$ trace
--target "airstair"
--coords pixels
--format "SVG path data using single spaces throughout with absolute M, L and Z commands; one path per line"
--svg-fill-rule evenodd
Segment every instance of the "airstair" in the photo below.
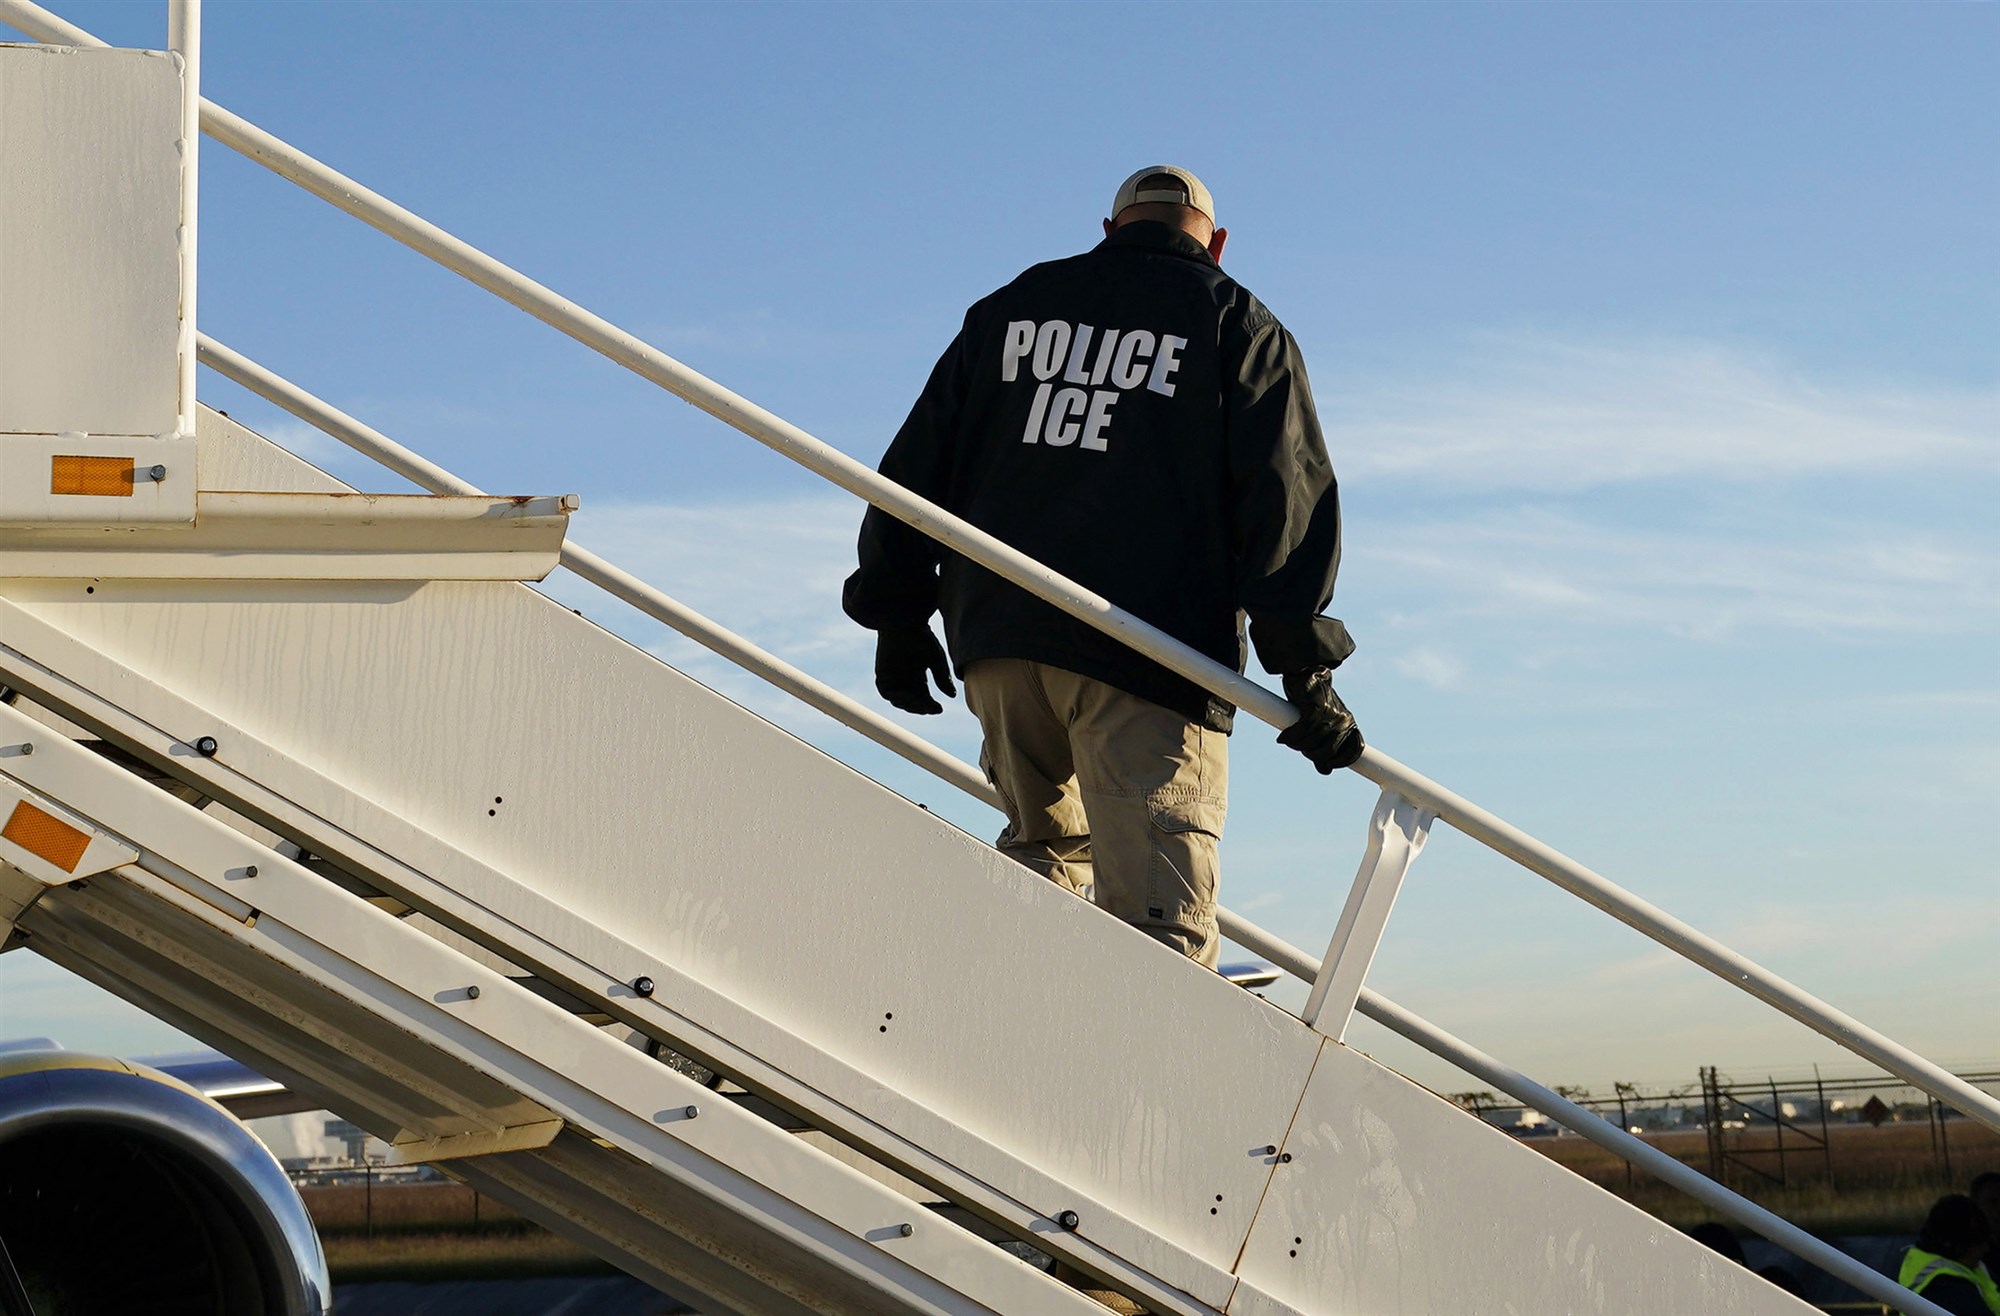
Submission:
M 529 587 L 561 564 L 982 799 L 990 790 L 976 771 L 567 541 L 572 498 L 491 498 L 193 327 L 194 125 L 739 428 L 1281 726 L 1289 706 L 301 152 L 200 98 L 196 5 L 176 3 L 174 53 L 116 51 L 24 0 L 0 0 L 0 19 L 55 46 L 0 48 L 0 109 L 36 96 L 56 134 L 66 106 L 104 142 L 126 123 L 134 157 L 84 162 L 65 183 L 136 208 L 129 221 L 25 233 L 40 254 L 0 266 L 13 308 L 0 335 L 0 909 L 9 937 L 299 1091 L 642 1277 L 713 1311 L 753 1313 L 1087 1313 L 1104 1310 L 1023 1257 L 1054 1257 L 1165 1316 L 1460 1312 L 1777 1313 L 1811 1309 L 1343 1043 L 1352 1015 L 1365 1013 L 1906 1313 L 1937 1309 L 1368 989 L 1364 976 L 1401 881 L 1435 822 L 1451 825 L 1987 1125 L 2000 1129 L 1999 1103 L 1376 750 L 1357 769 L 1383 789 L 1351 896 L 1321 960 L 1225 914 L 1227 935 L 1313 985 L 1295 1015 L 1191 963 Z M 436 492 L 361 494 L 192 398 L 195 358 Z M 164 262 L 166 301 L 131 279 L 82 313 L 62 307 L 41 262 L 112 253 Z M 180 214 L 179 234 L 144 207 L 153 186 Z

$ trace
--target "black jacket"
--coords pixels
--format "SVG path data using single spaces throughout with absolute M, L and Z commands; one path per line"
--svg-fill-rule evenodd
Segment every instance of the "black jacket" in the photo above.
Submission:
M 1088 253 L 1036 266 L 973 306 L 881 463 L 881 472 L 1223 663 L 1243 669 L 1242 612 L 1265 670 L 1280 673 L 1339 664 L 1354 648 L 1341 622 L 1319 615 L 1331 597 L 1341 547 L 1336 485 L 1296 344 L 1276 318 L 1189 237 L 1162 223 L 1126 224 Z M 859 541 L 860 568 L 846 581 L 842 600 L 849 617 L 871 629 L 920 624 L 941 607 L 949 650 L 959 671 L 986 657 L 1036 660 L 1101 680 L 1227 731 L 1234 707 L 879 511 L 868 510 Z

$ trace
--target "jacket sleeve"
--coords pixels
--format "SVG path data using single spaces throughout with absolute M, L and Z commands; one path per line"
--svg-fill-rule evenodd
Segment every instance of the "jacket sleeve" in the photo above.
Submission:
M 1226 409 L 1238 604 L 1248 616 L 1250 637 L 1266 672 L 1281 674 L 1339 665 L 1355 648 L 1342 621 L 1320 615 L 1331 599 L 1340 556 L 1340 520 L 1337 485 L 1316 414 L 1303 362 L 1292 336 L 1267 312 L 1244 325 L 1246 341 L 1230 377 Z
M 853 621 L 874 630 L 925 624 L 938 605 L 939 569 L 944 549 L 938 542 L 872 505 L 864 516 L 858 542 L 859 567 L 843 584 L 842 608 Z M 949 491 L 959 421 L 969 385 L 966 345 L 971 316 L 939 360 L 913 408 L 890 445 L 878 469 L 882 475 L 930 501 L 943 504 Z

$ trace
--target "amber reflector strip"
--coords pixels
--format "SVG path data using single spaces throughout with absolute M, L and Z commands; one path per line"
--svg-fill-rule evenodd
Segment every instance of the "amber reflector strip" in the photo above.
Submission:
M 51 494 L 127 497 L 133 496 L 135 475 L 135 459 L 128 457 L 110 457 L 75 455 L 57 455 L 52 458 Z
M 4 827 L 0 829 L 0 836 L 60 868 L 66 872 L 74 872 L 90 842 L 91 836 L 25 801 L 19 801 Z

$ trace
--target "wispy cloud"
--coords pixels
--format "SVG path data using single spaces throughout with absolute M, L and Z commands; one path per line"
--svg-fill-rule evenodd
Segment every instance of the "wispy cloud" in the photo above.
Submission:
M 710 504 L 588 504 L 573 522 L 574 539 L 725 628 L 877 711 L 910 725 L 927 738 L 965 754 L 976 754 L 977 726 L 958 701 L 942 717 L 908 718 L 887 708 L 873 690 L 873 636 L 846 618 L 839 605 L 841 583 L 852 568 L 861 504 L 841 494 Z M 640 620 L 623 607 L 565 572 L 554 575 L 545 587 L 551 594 L 645 647 L 656 656 L 763 716 L 825 742 L 826 727 L 798 701 L 692 640 Z
M 315 427 L 302 421 L 287 418 L 266 422 L 258 427 L 258 432 L 268 439 L 314 465 L 326 469 L 330 464 L 356 459 L 353 451 Z
M 1409 478 L 1484 490 L 1570 491 L 1637 481 L 1698 477 L 1727 480 L 1912 469 L 2000 470 L 2000 394 L 1992 390 L 1927 391 L 1805 379 L 1768 353 L 1701 342 L 1580 343 L 1533 335 L 1482 335 L 1422 380 L 1339 379 L 1320 391 L 1338 466 L 1348 476 Z
M 783 645 L 791 655 L 832 654 L 851 655 L 865 648 L 866 634 L 843 617 L 838 606 L 841 582 L 852 569 L 861 505 L 851 498 L 830 494 L 782 500 L 706 504 L 588 504 L 573 522 L 573 538 L 697 609 L 768 646 Z
M 1599 627 L 1639 627 L 1694 641 L 1715 641 L 1758 629 L 1808 630 L 1834 637 L 1886 633 L 1978 634 L 2000 627 L 2000 549 L 1897 528 L 1792 531 L 1776 543 L 1743 536 L 1627 529 L 1547 511 L 1512 509 L 1454 521 L 1394 524 L 1353 545 L 1352 558 L 1368 578 L 1391 579 L 1461 615 L 1547 620 Z M 1413 654 L 1404 673 L 1435 684 L 1435 663 Z
M 740 357 L 810 358 L 819 363 L 881 348 L 886 340 L 881 335 L 846 324 L 830 325 L 779 315 L 766 308 L 743 308 L 704 322 L 655 322 L 639 326 L 643 337 L 667 351 L 692 357 Z
M 1893 709 L 1939 712 L 1948 714 L 2000 709 L 2000 689 L 1961 689 L 1912 692 L 1867 696 L 1863 699 L 1872 706 Z
M 1421 684 L 1443 691 L 1457 690 L 1462 684 L 1466 674 L 1465 664 L 1453 654 L 1436 646 L 1424 645 L 1394 658 L 1394 666 L 1399 673 Z
M 1836 901 L 1821 892 L 1811 904 L 1761 902 L 1733 915 L 1718 932 L 1722 939 L 1748 955 L 1773 961 L 1783 957 L 1808 957 L 1820 965 L 1845 959 L 1866 960 L 1876 972 L 1901 964 L 1911 965 L 1990 941 L 1990 929 L 2000 922 L 2000 893 L 1965 894 L 1954 903 L 1951 917 L 1940 917 L 1940 910 L 1929 901 L 1912 902 L 1897 895 Z
M 1454 520 L 1390 523 L 1351 543 L 1344 607 L 1369 609 L 1371 593 L 1393 580 L 1398 598 L 1374 620 L 1382 642 L 1407 633 L 1406 646 L 1390 661 L 1403 678 L 1437 691 L 1463 691 L 1478 666 L 1464 655 L 1483 627 L 1499 621 L 1540 626 L 1543 639 L 1516 665 L 1575 668 L 1585 636 L 1615 631 L 1661 634 L 1682 642 L 1729 643 L 1779 630 L 1830 638 L 1982 635 L 2000 630 L 2000 549 L 1897 529 L 1791 532 L 1776 542 L 1694 532 L 1629 529 L 1552 511 L 1507 509 Z M 871 637 L 839 612 L 839 585 L 851 567 L 860 507 L 845 496 L 831 494 L 707 505 L 588 503 L 573 527 L 574 537 L 699 611 L 864 702 L 874 704 Z M 685 639 L 613 619 L 613 626 L 704 681 L 774 717 L 787 706 L 783 698 Z M 589 615 L 611 620 L 610 606 L 600 595 L 557 577 L 549 587 Z M 1438 639 L 1440 623 L 1466 639 Z M 924 721 L 926 733 L 946 731 L 939 721 Z
M 706 323 L 676 323 L 660 322 L 645 327 L 648 340 L 668 350 L 684 352 L 694 349 L 718 348 L 741 353 L 761 353 L 770 351 L 776 342 L 794 337 L 795 333 L 768 310 L 739 310 L 724 318 Z
M 1635 526 L 1618 511 L 1558 498 L 1559 508 L 1518 508 L 1524 491 L 1703 475 L 1740 478 L 1852 474 L 1925 465 L 2000 472 L 2000 394 L 1905 393 L 1804 379 L 1759 352 L 1688 342 L 1580 345 L 1543 337 L 1482 336 L 1441 384 L 1325 389 L 1343 475 L 1422 477 L 1452 486 L 1459 497 L 1451 517 L 1395 520 L 1352 536 L 1343 599 L 1395 582 L 1393 607 L 1418 620 L 1439 616 L 1523 618 L 1595 628 L 1637 627 L 1704 642 L 1775 628 L 1830 634 L 1983 633 L 2000 624 L 2000 549 L 1988 539 L 1956 539 L 1927 525 L 1843 519 L 1756 525 Z M 694 606 L 804 665 L 827 663 L 865 691 L 868 637 L 838 612 L 839 583 L 851 567 L 859 504 L 831 492 L 794 498 L 690 505 L 586 503 L 573 534 Z M 1395 664 L 1404 677 L 1439 690 L 1460 688 L 1469 670 L 1457 647 L 1416 635 Z M 736 324 L 679 335 L 690 343 L 717 336 L 753 344 L 775 329 L 763 314 L 748 311 Z

